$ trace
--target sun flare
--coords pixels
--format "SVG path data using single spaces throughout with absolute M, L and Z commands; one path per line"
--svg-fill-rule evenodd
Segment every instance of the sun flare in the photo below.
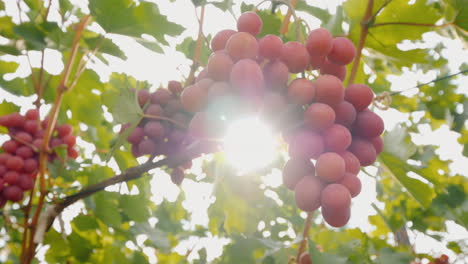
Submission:
M 274 160 L 277 155 L 277 142 L 269 127 L 256 118 L 248 118 L 235 121 L 228 128 L 224 141 L 224 148 L 227 161 L 239 171 L 239 174 L 243 174 L 267 166 Z

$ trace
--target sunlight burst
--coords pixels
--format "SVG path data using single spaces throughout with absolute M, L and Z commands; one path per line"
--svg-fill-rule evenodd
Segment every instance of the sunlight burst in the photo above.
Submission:
M 277 155 L 277 142 L 269 127 L 262 123 L 256 118 L 248 118 L 235 121 L 228 128 L 224 141 L 225 154 L 228 161 L 231 164 L 242 174 L 267 166 L 274 160 Z

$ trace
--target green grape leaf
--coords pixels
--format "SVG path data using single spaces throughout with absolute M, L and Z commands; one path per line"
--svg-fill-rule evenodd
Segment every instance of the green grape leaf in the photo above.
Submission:
M 119 195 L 117 193 L 101 192 L 93 196 L 96 207 L 94 212 L 99 219 L 104 223 L 113 227 L 119 227 L 121 224 L 121 216 L 119 212 L 117 203 L 118 199 L 117 199 Z
M 308 247 L 308 251 L 312 261 L 315 264 L 343 264 L 347 263 L 347 258 L 345 257 L 339 256 L 332 254 L 326 253 L 322 253 L 318 250 L 316 245 L 313 241 L 309 239 Z
M 88 46 L 90 50 L 94 50 L 97 46 L 98 48 L 98 52 L 100 53 L 104 53 L 120 58 L 124 60 L 127 59 L 127 58 L 124 52 L 120 49 L 118 45 L 114 44 L 112 40 L 108 39 L 103 36 L 99 36 L 95 37 L 89 38 L 84 39 Z
M 2 100 L 2 101 L 0 104 L 0 116 L 1 116 L 12 113 L 17 112 L 19 111 L 20 107 L 13 103 Z
M 13 29 L 14 33 L 18 36 L 23 38 L 26 42 L 29 48 L 33 49 L 38 50 L 44 49 L 46 46 L 45 36 L 44 32 L 40 30 L 37 24 L 30 22 L 26 23 L 25 23 L 15 26 Z

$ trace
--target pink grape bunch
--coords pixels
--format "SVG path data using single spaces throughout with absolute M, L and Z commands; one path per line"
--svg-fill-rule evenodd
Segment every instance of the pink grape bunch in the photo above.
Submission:
M 222 129 L 213 129 L 213 121 L 210 114 L 210 105 L 224 97 L 233 96 L 240 98 L 242 103 L 248 102 L 249 107 L 262 117 L 279 117 L 292 106 L 300 110 L 286 116 L 296 124 L 280 125 L 285 140 L 289 145 L 290 160 L 286 164 L 283 170 L 284 185 L 295 192 L 297 206 L 304 211 L 314 211 L 321 207 L 324 219 L 331 225 L 337 227 L 345 225 L 350 217 L 351 198 L 359 194 L 361 190 L 361 182 L 357 176 L 361 166 L 371 165 L 382 150 L 383 144 L 380 136 L 385 128 L 382 119 L 368 108 L 372 102 L 374 96 L 371 88 L 363 84 L 353 84 L 345 89 L 343 81 L 346 77 L 346 65 L 352 62 L 356 53 L 355 47 L 349 39 L 342 37 L 333 37 L 328 30 L 321 28 L 310 31 L 305 44 L 295 41 L 284 43 L 281 38 L 275 35 L 267 35 L 257 38 L 262 29 L 262 19 L 254 12 L 242 13 L 237 22 L 237 30 L 226 29 L 219 32 L 214 36 L 211 42 L 212 53 L 205 68 L 199 74 L 195 83 L 185 88 L 181 95 L 181 101 L 185 110 L 195 114 L 189 126 L 190 133 L 199 138 L 216 138 Z M 315 71 L 320 75 L 314 80 L 305 77 L 304 72 Z
M 151 93 L 147 90 L 139 90 L 137 93 L 138 104 L 143 108 L 147 105 L 144 111 L 145 116 L 139 123 L 130 133 L 126 140 L 132 145 L 131 150 L 134 157 L 140 157 L 146 155 L 153 157 L 163 155 L 167 157 L 174 155 L 182 151 L 192 143 L 192 141 L 187 132 L 187 128 L 191 119 L 191 114 L 185 112 L 180 101 L 180 94 L 183 88 L 180 82 L 174 81 L 170 81 L 168 85 L 168 89 L 162 88 L 157 89 L 155 92 Z M 191 168 L 191 161 L 178 167 L 172 168 L 171 178 L 174 184 L 180 185 L 184 178 L 184 170 Z M 122 126 L 122 131 L 128 128 L 130 124 L 126 124 Z
M 24 116 L 19 113 L 13 113 L 6 115 L 0 117 L 0 125 L 7 128 L 10 139 L 4 142 L 1 147 L 0 156 L 0 207 L 3 207 L 7 201 L 20 202 L 24 196 L 24 192 L 31 190 L 34 186 L 39 166 L 39 156 L 42 149 L 47 126 L 49 122 L 47 118 L 42 121 L 39 118 L 39 113 L 35 108 L 27 111 Z M 72 126 L 65 124 L 54 127 L 55 128 L 49 144 L 49 149 L 45 150 L 48 154 L 48 160 L 52 161 L 60 158 L 54 150 L 59 147 L 66 148 L 68 158 L 76 159 L 79 154 L 74 148 L 76 142 L 76 138 L 73 134 Z

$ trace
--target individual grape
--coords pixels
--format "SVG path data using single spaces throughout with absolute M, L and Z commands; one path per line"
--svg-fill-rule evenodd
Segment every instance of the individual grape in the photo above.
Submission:
M 351 134 L 347 128 L 341 125 L 337 124 L 334 124 L 322 132 L 325 144 L 327 150 L 337 152 L 343 151 L 347 149 L 350 145 L 352 140 L 352 138 Z
M 312 261 L 309 253 L 307 252 L 303 252 L 300 257 L 299 260 L 299 264 L 312 264 Z
M 226 44 L 226 50 L 229 55 L 235 62 L 244 59 L 255 59 L 258 54 L 258 45 L 257 40 L 253 36 L 248 33 L 240 32 L 235 34 L 230 37 Z
M 229 55 L 227 54 L 223 51 L 219 51 L 214 53 L 210 56 L 207 66 L 208 76 L 212 79 L 218 81 L 225 81 L 229 79 L 230 73 L 233 66 L 233 62 Z
M 8 159 L 5 165 L 8 169 L 16 171 L 20 171 L 23 167 L 24 165 L 24 161 L 21 157 L 13 156 L 12 157 Z
M 327 56 L 329 52 L 330 52 L 332 48 L 333 38 L 329 31 L 323 28 L 319 28 L 314 30 L 310 32 L 306 41 L 306 48 L 310 55 L 315 56 Z
M 307 79 L 303 78 L 300 78 L 293 80 L 290 84 L 288 88 L 288 96 L 292 102 L 293 102 L 300 105 L 308 104 L 309 103 L 314 99 L 316 91 L 315 87 L 313 82 Z
M 0 153 L 0 165 L 2 164 L 6 164 L 6 162 L 11 156 L 12 158 L 12 155 L 8 153 Z
M 63 140 L 62 140 L 58 138 L 53 138 L 50 143 L 50 147 L 53 148 L 59 147 L 60 146 L 64 144 Z
M 10 185 L 15 185 L 19 180 L 19 173 L 16 171 L 9 171 L 5 173 L 3 177 L 3 180 Z
M 23 198 L 23 191 L 17 186 L 8 186 L 3 190 L 2 194 L 4 198 L 13 202 L 18 202 L 22 200 Z
M 57 130 L 59 137 L 63 138 L 64 137 L 71 134 L 73 130 L 72 126 L 67 124 L 65 124 L 57 127 Z
M 283 183 L 289 190 L 294 190 L 297 184 L 304 176 L 308 175 L 315 176 L 315 167 L 313 163 L 309 160 L 305 159 L 298 159 L 290 158 L 286 163 L 283 168 L 282 176 L 283 178 Z
M 335 106 L 334 108 L 336 116 L 335 121 L 338 124 L 340 124 L 348 128 L 350 128 L 352 124 L 353 124 L 355 120 L 357 115 L 356 110 L 352 104 L 346 101 L 342 101 L 342 102 Z
M 73 147 L 76 143 L 76 137 L 74 135 L 70 134 L 68 135 L 63 138 L 63 142 L 70 147 Z
M 45 133 L 46 133 L 45 129 L 40 129 L 42 130 L 38 130 L 34 135 L 34 138 L 39 139 L 43 139 L 45 137 Z
M 181 83 L 177 81 L 172 80 L 168 82 L 168 89 L 173 95 L 177 95 L 181 93 L 183 89 L 182 85 Z
M 361 111 L 365 109 L 370 105 L 372 101 L 374 96 L 371 88 L 368 86 L 364 84 L 351 84 L 345 91 L 345 100 L 349 102 L 354 106 L 357 111 Z
M 9 116 L 7 115 L 3 115 L 5 116 L 0 116 L 0 126 L 8 127 L 9 125 Z
M 264 94 L 264 79 L 263 75 L 262 70 L 258 64 L 254 60 L 248 59 L 244 59 L 237 62 L 233 67 L 230 76 L 230 82 L 234 89 L 239 91 L 241 95 L 252 97 L 256 97 Z
M 182 183 L 185 177 L 183 170 L 180 168 L 174 168 L 172 171 L 171 175 L 170 173 L 171 180 L 174 184 L 179 185 Z
M 260 39 L 258 43 L 259 43 L 259 55 L 263 57 L 268 59 L 273 60 L 277 58 L 281 55 L 281 52 L 283 45 L 282 39 L 275 35 L 269 34 Z
M 23 128 L 25 131 L 33 135 L 34 134 L 38 131 L 39 127 L 38 121 L 34 120 L 27 120 L 24 125 Z
M 127 141 L 132 144 L 138 144 L 143 139 L 144 135 L 144 131 L 142 127 L 135 127 L 135 128 L 130 134 L 127 138 Z
M 358 158 L 352 153 L 348 151 L 343 151 L 339 153 L 342 158 L 344 159 L 345 163 L 346 172 L 347 172 L 358 175 L 357 174 L 359 173 L 360 169 L 361 166 Z
M 33 151 L 30 147 L 26 146 L 20 146 L 16 151 L 16 155 L 24 159 L 26 159 L 30 158 L 34 156 L 34 152 Z
M 246 12 L 242 14 L 241 15 L 237 21 L 237 28 L 239 32 L 246 32 L 251 34 L 254 36 L 258 35 L 261 32 L 263 23 L 260 17 L 254 12 Z
M 297 134 L 293 136 L 289 146 L 289 154 L 292 158 L 305 159 L 316 159 L 319 155 L 323 153 L 324 149 L 324 143 L 322 137 L 318 134 L 314 132 L 306 130 L 300 130 Z
M 289 78 L 289 70 L 287 66 L 281 61 L 280 60 L 276 60 L 270 62 L 264 66 L 263 71 L 264 76 L 267 87 L 272 90 L 282 90 L 288 87 L 287 82 L 288 84 Z
M 329 106 L 325 104 L 321 103 L 313 103 L 305 110 L 304 115 L 304 121 L 306 125 L 315 130 L 319 130 L 320 131 L 328 128 L 334 124 L 335 118 L 335 113 L 333 109 Z
M 281 60 L 288 66 L 290 73 L 298 73 L 306 70 L 309 64 L 309 55 L 306 48 L 299 42 L 292 41 L 284 44 L 281 53 Z
M 337 227 L 341 227 L 347 224 L 350 218 L 350 216 L 351 212 L 350 207 L 347 207 L 339 209 L 327 208 L 322 207 L 322 214 L 324 219 L 330 226 Z
M 172 99 L 168 101 L 164 108 L 164 114 L 169 116 L 174 114 L 183 110 L 184 108 L 180 100 L 176 99 Z M 203 79 L 206 80 L 208 79 Z
M 8 122 L 10 127 L 14 127 L 18 128 L 23 127 L 26 120 L 26 118 L 20 114 L 18 113 L 13 113 L 8 116 Z
M 158 88 L 155 92 L 151 94 L 151 102 L 154 104 L 159 104 L 164 106 L 165 105 L 171 100 L 172 96 L 170 92 L 166 89 Z
M 208 98 L 209 98 L 213 101 L 214 98 L 226 96 L 230 93 L 231 89 L 231 86 L 226 82 L 216 82 L 214 83 L 213 83 L 209 90 L 208 94 Z
M 4 142 L 2 146 L 3 150 L 8 153 L 12 153 L 11 154 L 15 153 L 16 149 L 18 148 L 18 144 L 13 140 L 9 140 L 9 141 Z
M 381 153 L 383 150 L 384 144 L 383 139 L 379 136 L 370 139 L 370 141 L 373 145 L 376 151 L 376 153 L 377 155 Z
M 312 175 L 306 175 L 298 182 L 294 189 L 295 195 L 295 199 L 297 207 L 304 211 L 311 212 L 319 208 L 321 203 L 320 201 L 322 188 L 323 185 L 319 178 Z
M 31 135 L 25 132 L 19 132 L 15 134 L 15 139 L 19 141 L 19 142 L 24 144 L 25 142 L 28 143 L 32 142 L 33 138 Z
M 229 38 L 236 33 L 237 33 L 235 30 L 227 29 L 219 32 L 214 36 L 211 42 L 211 48 L 213 51 L 214 52 L 225 49 L 226 44 Z
M 0 179 L 2 178 L 4 174 L 8 171 L 6 167 L 5 166 L 5 165 L 0 164 Z
M 151 96 L 149 91 L 145 90 L 139 90 L 137 94 L 138 104 L 139 102 L 140 107 L 142 107 L 149 101 Z
M 32 143 L 33 146 L 37 148 L 37 150 L 39 150 L 43 149 L 43 139 L 41 138 L 37 138 L 39 139 L 35 139 Z
M 328 59 L 333 63 L 340 65 L 344 65 L 348 64 L 354 59 L 356 52 L 356 50 L 353 43 L 348 39 L 343 37 L 338 37 L 333 40 L 332 48 L 329 54 L 328 55 Z
M 384 130 L 384 123 L 382 119 L 378 115 L 371 111 L 363 111 L 358 113 L 355 121 L 352 127 L 352 133 L 367 138 L 373 138 L 378 136 L 382 134 Z
M 357 175 L 347 172 L 346 171 L 344 178 L 340 181 L 338 183 L 346 187 L 350 193 L 351 195 L 351 197 L 356 197 L 361 192 L 361 188 L 362 188 L 361 182 L 357 176 Z
M 310 56 L 309 59 L 310 63 L 310 67 L 313 69 L 320 69 L 322 66 L 326 61 L 327 60 L 325 56 Z
M 17 186 L 19 186 L 23 191 L 27 191 L 33 189 L 34 185 L 34 179 L 30 177 L 26 174 L 21 174 L 19 177 L 19 182 L 18 180 Z
M 0 178 L 0 208 L 3 207 L 4 203 L 2 206 L 2 200 L 3 196 L 2 198 L 1 193 L 3 191 L 6 186 L 5 186 L 6 184 L 2 178 Z
M 138 145 L 138 150 L 140 154 L 145 155 L 153 154 L 156 150 L 156 145 L 152 140 L 148 139 L 143 139 Z
M 183 106 L 186 111 L 194 113 L 201 110 L 205 105 L 206 105 L 207 101 L 208 90 L 201 86 L 196 84 L 186 87 L 183 91 L 181 95 L 181 102 Z
M 39 117 L 39 111 L 36 109 L 31 109 L 27 111 L 25 115 L 26 119 L 31 120 L 37 120 Z
M 164 111 L 162 107 L 158 104 L 152 104 L 145 110 L 145 114 L 147 115 L 156 116 L 162 116 L 164 113 Z
M 165 129 L 161 122 L 156 121 L 153 121 L 146 123 L 144 127 L 144 132 L 147 137 L 154 139 L 159 139 L 163 137 L 165 133 Z
M 27 173 L 31 173 L 37 170 L 38 166 L 38 164 L 37 160 L 33 158 L 29 158 L 24 161 L 24 165 L 23 170 Z
M 206 68 L 202 69 L 204 70 L 201 70 L 195 80 L 195 83 L 206 78 L 208 78 L 208 72 Z
M 367 166 L 372 164 L 375 162 L 377 154 L 375 149 L 372 143 L 371 143 L 367 140 L 359 138 L 353 138 L 352 144 L 350 146 L 348 150 L 354 154 L 358 159 L 362 167 L 363 166 Z
M 316 174 L 322 179 L 327 182 L 335 182 L 339 181 L 344 177 L 345 171 L 345 161 L 341 156 L 334 152 L 328 152 L 320 155 L 317 160 L 316 165 Z
M 330 75 L 321 75 L 316 79 L 315 83 L 316 93 L 315 97 L 317 102 L 325 103 L 333 107 L 337 105 L 343 101 L 345 91 L 341 80 L 334 76 Z
M 346 77 L 346 75 L 347 69 L 346 71 L 346 66 L 342 65 L 338 65 L 330 62 L 328 60 L 324 60 L 324 61 L 321 65 L 320 70 L 320 74 L 324 75 L 329 74 L 327 75 L 332 75 L 336 77 L 342 81 L 344 81 Z
M 321 201 L 322 208 L 341 210 L 350 207 L 351 203 L 351 197 L 350 193 L 346 187 L 340 184 L 334 183 L 328 185 L 323 189 L 321 193 L 321 197 L 320 201 Z

